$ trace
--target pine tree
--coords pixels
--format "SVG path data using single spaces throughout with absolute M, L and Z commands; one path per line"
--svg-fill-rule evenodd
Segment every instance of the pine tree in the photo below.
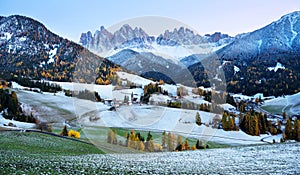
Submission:
M 230 127 L 230 123 L 229 123 L 227 114 L 228 113 L 224 112 L 222 118 L 222 124 L 223 130 L 228 131 Z
M 177 146 L 182 144 L 182 139 L 181 135 L 178 134 L 177 139 Z
M 144 151 L 145 147 L 144 142 L 140 141 L 139 141 L 137 149 L 143 151 Z
M 284 120 L 286 119 L 286 112 L 284 111 L 282 115 Z
M 202 124 L 201 119 L 199 112 L 196 113 L 195 121 L 196 119 L 196 124 L 200 126 Z
M 109 128 L 107 136 L 107 143 L 110 143 L 111 145 L 112 141 L 112 132 Z
M 297 119 L 297 123 L 295 131 L 296 129 L 296 139 L 295 137 L 296 141 L 298 141 L 299 143 L 300 139 L 300 120 L 298 121 Z
M 65 124 L 64 126 L 61 133 L 59 134 L 62 136 L 68 136 L 68 132 L 67 127 Z
M 124 97 L 124 102 L 125 104 L 129 102 L 129 98 L 126 94 Z
M 186 139 L 185 142 L 185 150 L 190 150 L 190 146 L 188 142 L 188 139 Z
M 298 124 L 298 120 L 296 119 L 295 118 L 293 129 L 293 139 L 295 139 L 296 141 L 298 134 L 298 129 L 299 131 L 297 124 Z
M 116 135 L 117 132 L 115 128 L 112 132 L 112 142 L 113 144 L 117 144 L 117 140 Z
M 12 91 L 11 96 L 12 97 L 8 99 L 8 112 L 14 115 L 18 115 L 19 114 L 18 110 L 19 110 L 18 102 L 18 98 L 16 92 L 14 91 Z
M 263 114 L 259 113 L 259 117 L 260 129 L 260 133 L 262 134 L 266 134 L 267 128 L 267 123 L 266 114 L 262 115 Z
M 152 140 L 152 136 L 149 130 L 146 141 L 148 141 Z
M 254 135 L 259 136 L 260 134 L 258 118 L 257 116 L 254 116 Z
M 136 131 L 132 130 L 129 136 L 128 145 L 128 147 L 132 148 L 136 148 L 135 132 Z
M 172 135 L 169 131 L 168 133 L 168 137 L 167 141 L 168 151 L 174 151 L 174 140 L 173 133 Z
M 196 144 L 196 148 L 199 149 L 204 149 L 204 147 L 202 141 L 198 140 L 197 140 Z
M 166 132 L 165 130 L 162 134 L 162 147 L 165 148 L 166 146 L 166 142 L 167 138 L 165 137 L 167 137 Z
M 149 152 L 153 152 L 154 150 L 154 145 L 153 140 L 150 140 L 148 144 L 148 150 Z
M 293 132 L 292 127 L 291 120 L 292 119 L 288 118 L 285 128 L 285 131 L 286 139 L 290 140 L 288 139 L 293 139 Z
M 229 130 L 234 130 L 235 128 L 234 129 L 235 123 L 235 119 L 234 118 L 229 116 L 229 121 L 230 127 L 229 125 Z

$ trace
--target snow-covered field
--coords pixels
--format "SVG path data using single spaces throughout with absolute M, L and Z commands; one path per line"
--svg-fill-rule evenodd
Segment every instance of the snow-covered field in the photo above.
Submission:
M 142 85 L 143 86 L 147 85 L 151 83 L 155 83 L 155 82 L 144 78 L 137 75 L 131 74 L 124 72 L 117 72 L 118 77 L 122 78 L 120 79 L 125 79 L 129 81 L 138 85 Z M 165 84 L 160 86 L 164 89 L 162 90 L 167 90 L 169 94 L 170 94 L 174 96 L 176 96 L 177 92 L 177 87 L 178 86 L 174 85 Z
M 102 103 L 98 103 L 87 100 L 78 99 L 64 96 L 65 95 L 59 93 L 55 95 L 51 93 L 42 93 L 44 94 L 29 91 L 19 90 L 17 92 L 19 102 L 26 104 L 32 108 L 35 112 L 35 115 L 40 119 L 44 121 L 52 122 L 57 123 L 55 122 L 62 123 L 66 121 L 66 120 L 70 120 L 76 118 L 76 116 L 80 116 L 88 112 L 99 110 L 105 110 L 109 107 Z
M 253 144 L 262 143 L 261 139 L 267 136 L 250 136 L 241 131 L 232 131 L 228 132 L 221 130 L 211 128 L 204 125 L 198 127 L 195 123 L 195 117 L 197 112 L 199 112 L 203 123 L 210 123 L 215 115 L 216 114 L 201 111 L 170 108 L 157 106 L 143 105 L 121 106 L 116 112 L 106 111 L 109 107 L 103 104 L 80 99 L 67 97 L 59 93 L 55 95 L 50 93 L 43 93 L 43 94 L 27 91 L 20 90 L 18 93 L 19 101 L 33 107 L 41 118 L 48 121 L 57 122 L 64 122 L 71 119 L 78 119 L 78 124 L 84 127 L 99 127 L 97 126 L 113 127 L 132 128 L 144 130 L 163 131 L 170 131 L 175 133 L 179 133 L 187 137 L 191 137 L 200 139 L 204 141 L 212 141 L 220 143 L 236 145 L 243 144 Z M 118 97 L 118 100 L 123 100 L 125 95 L 130 96 L 131 93 L 138 94 L 142 93 L 142 89 L 125 89 L 113 91 L 113 96 Z M 159 101 L 165 101 L 169 100 L 169 97 L 161 95 L 153 95 L 152 100 Z M 90 118 L 98 118 L 98 120 L 90 121 Z
M 219 143 L 234 145 L 255 144 L 260 144 L 266 142 L 260 141 L 269 135 L 253 136 L 248 135 L 242 131 L 225 131 L 221 129 L 214 129 L 203 125 L 199 126 L 195 124 L 195 117 L 197 112 L 199 112 L 203 123 L 210 123 L 216 114 L 201 111 L 170 108 L 157 106 L 145 105 L 141 106 L 135 105 L 132 106 L 123 106 L 118 108 L 116 112 L 106 111 L 101 112 L 97 111 L 89 113 L 81 117 L 79 120 L 82 126 L 89 127 L 96 127 L 100 126 L 107 127 L 112 127 L 131 128 L 149 131 L 170 131 L 174 133 L 178 133 L 184 136 L 199 139 L 203 141 L 211 141 Z M 90 116 L 98 118 L 96 121 L 90 121 Z M 273 136 L 268 139 L 273 139 Z
M 174 152 L 135 154 L 111 154 L 104 155 L 98 154 L 74 156 L 61 156 L 51 155 L 46 158 L 41 155 L 29 156 L 23 156 L 20 152 L 4 153 L 4 158 L 0 157 L 1 162 L 7 162 L 0 165 L 0 171 L 2 167 L 8 173 L 13 173 L 18 172 L 21 174 L 106 174 L 299 174 L 300 170 L 299 162 L 300 156 L 300 143 L 295 143 L 291 144 L 276 144 L 260 146 L 238 147 L 219 149 L 212 149 L 196 151 Z M 13 161 L 11 161 L 11 157 L 18 157 Z M 20 166 L 25 163 L 28 167 Z
M 110 107 L 101 103 L 64 96 L 63 92 L 55 93 L 39 93 L 22 90 L 18 90 L 17 93 L 20 102 L 27 105 L 32 108 L 40 119 L 50 122 L 63 123 L 70 120 L 77 121 L 77 124 L 83 127 L 110 127 L 133 128 L 142 130 L 157 131 L 169 131 L 189 137 L 200 139 L 204 141 L 211 141 L 221 143 L 235 145 L 264 143 L 261 139 L 268 137 L 267 135 L 257 136 L 251 136 L 246 134 L 242 131 L 224 131 L 221 129 L 214 129 L 209 126 L 203 125 L 199 126 L 195 124 L 195 116 L 199 111 L 202 123 L 208 124 L 211 123 L 216 114 L 194 110 L 179 109 L 148 105 L 126 105 L 122 106 L 115 111 L 107 111 Z M 135 89 L 128 89 L 114 90 L 114 87 L 110 85 L 107 86 L 70 83 L 54 82 L 62 86 L 63 89 L 78 90 L 82 90 L 86 89 L 99 92 L 100 96 L 103 98 L 115 99 L 120 101 L 124 100 L 125 95 L 130 97 L 132 93 L 139 99 L 140 95 L 143 93 L 143 89 L 139 88 Z M 139 85 L 148 85 L 151 81 L 135 75 L 123 72 L 118 72 L 118 75 L 123 79 L 130 81 Z M 206 102 L 191 93 L 192 88 L 187 88 L 190 95 L 183 98 L 198 104 Z M 172 97 L 160 95 L 152 95 L 149 101 L 160 102 L 167 102 Z M 177 86 L 164 84 L 163 88 L 176 95 Z M 224 109 L 235 108 L 228 104 L 223 105 Z M 20 89 L 24 88 L 14 83 L 14 86 Z M 290 96 L 291 100 L 297 101 L 296 97 Z M 237 95 L 243 99 L 247 96 Z
M 292 115 L 296 114 L 300 114 L 300 93 L 299 93 L 292 95 L 288 95 L 280 97 L 265 101 L 263 107 L 270 108 L 276 108 L 281 110 L 281 112 L 287 111 L 286 112 L 287 114 Z
M 4 127 L 8 129 L 12 128 L 13 129 L 29 129 L 36 128 L 36 125 L 32 123 L 20 122 L 18 121 L 5 119 L 2 115 L 1 113 L 0 116 L 0 127 Z M 15 127 L 11 127 L 7 125 L 11 124 L 15 125 Z

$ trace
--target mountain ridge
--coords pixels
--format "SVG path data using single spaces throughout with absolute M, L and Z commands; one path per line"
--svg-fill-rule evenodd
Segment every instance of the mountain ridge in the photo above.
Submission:
M 105 59 L 93 54 L 83 47 L 69 40 L 63 38 L 53 33 L 49 30 L 43 24 L 38 21 L 28 17 L 19 15 L 12 15 L 7 17 L 1 17 L 0 22 L 0 54 L 2 58 L 0 61 L 1 77 L 7 79 L 25 76 L 30 78 L 39 79 L 44 79 L 62 81 L 69 81 L 92 82 L 99 78 L 106 82 L 110 70 L 117 67 L 115 64 Z M 107 66 L 107 71 L 102 71 L 100 64 Z M 90 70 L 84 73 L 78 73 L 83 70 Z M 93 60 L 95 64 L 90 64 L 91 60 Z
M 170 47 L 183 46 L 192 46 L 201 45 L 212 48 L 230 43 L 234 39 L 231 36 L 217 32 L 211 35 L 208 34 L 204 36 L 201 36 L 193 31 L 187 28 L 181 27 L 178 29 L 176 28 L 172 31 L 166 30 L 161 34 L 156 37 L 148 34 L 141 28 L 136 27 L 133 29 L 129 24 L 124 24 L 120 29 L 112 33 L 108 31 L 102 26 L 93 34 L 89 31 L 86 33 L 82 33 L 79 42 L 81 44 L 95 53 L 100 55 L 111 56 L 113 55 L 106 53 L 110 51 L 110 52 L 114 53 L 123 49 L 145 49 L 149 52 L 155 51 L 157 46 L 166 46 Z M 101 31 L 105 31 L 105 33 Z M 106 39 L 109 38 L 109 40 Z M 142 51 L 147 52 L 143 50 Z
M 226 87 L 231 92 L 252 95 L 263 92 L 265 96 L 291 94 L 299 92 L 299 88 L 300 84 L 298 78 L 300 75 L 299 67 L 300 53 L 300 12 L 298 11 L 283 16 L 278 20 L 271 23 L 261 28 L 243 35 L 238 38 L 231 43 L 217 51 L 215 55 L 219 60 L 226 77 Z M 189 66 L 189 69 L 194 76 L 198 85 L 201 85 L 202 75 L 196 71 L 204 67 L 200 62 Z M 284 68 L 277 71 L 272 71 L 271 67 L 275 67 L 278 63 L 283 65 Z M 210 56 L 209 57 L 204 60 L 208 60 Z M 212 75 L 213 78 L 216 75 Z

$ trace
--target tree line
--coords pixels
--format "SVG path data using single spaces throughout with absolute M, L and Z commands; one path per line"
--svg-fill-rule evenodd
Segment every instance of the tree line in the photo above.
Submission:
M 12 119 L 17 121 L 34 123 L 38 122 L 35 119 L 32 114 L 29 116 L 25 115 L 22 110 L 20 103 L 19 103 L 17 95 L 15 91 L 11 91 L 11 92 L 7 89 L 2 89 L 1 87 L 0 92 L 0 111 L 1 111 L 4 118 L 12 120 Z
M 179 151 L 190 150 L 203 149 L 208 148 L 208 146 L 203 144 L 201 141 L 197 140 L 196 145 L 190 146 L 189 141 L 187 138 L 183 141 L 182 137 L 179 133 L 177 136 L 173 133 L 164 131 L 162 134 L 161 140 L 161 144 L 159 143 L 154 143 L 153 138 L 153 137 L 150 131 L 148 133 L 146 138 L 142 136 L 140 132 L 135 132 L 135 130 L 131 130 L 131 131 L 127 133 L 126 132 L 124 137 L 126 142 L 122 143 L 120 139 L 118 143 L 117 136 L 117 130 L 115 129 L 108 129 L 106 142 L 108 143 L 122 146 L 142 151 L 152 152 L 163 151 Z

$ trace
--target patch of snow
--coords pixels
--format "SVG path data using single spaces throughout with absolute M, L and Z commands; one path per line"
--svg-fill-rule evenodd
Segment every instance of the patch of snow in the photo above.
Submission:
M 13 87 L 11 88 L 18 89 L 23 89 L 27 87 L 22 86 L 17 83 L 13 81 L 11 86 Z
M 124 72 L 117 72 L 118 77 L 120 77 L 122 79 L 127 80 L 138 85 L 142 85 L 143 86 L 147 85 L 151 83 L 155 83 L 153 81 L 143 78 L 137 75 L 131 74 Z
M 49 51 L 49 60 L 46 62 L 49 64 L 54 62 L 54 58 L 53 58 L 57 53 L 57 48 L 55 48 Z
M 4 39 L 8 40 L 6 41 L 10 40 L 13 34 L 11 33 L 5 32 L 4 34 L 5 38 Z
M 49 49 L 49 45 L 47 44 L 43 44 L 45 48 L 45 49 Z
M 278 69 L 285 69 L 285 66 L 284 66 L 279 62 L 278 61 L 275 67 L 268 67 L 268 70 L 271 71 L 277 72 Z
M 166 84 L 161 85 L 162 89 L 168 91 L 169 95 L 176 96 L 177 94 L 177 86 L 176 85 L 172 85 L 168 84 L 164 83 Z
M 188 95 L 190 96 L 184 96 L 183 99 L 187 100 L 196 104 L 212 104 L 209 102 L 204 100 L 203 97 L 199 96 L 200 95 L 194 96 Z
M 234 75 L 241 70 L 240 69 L 240 68 L 236 66 L 234 66 Z
M 14 50 L 15 47 L 13 45 L 9 45 L 8 44 L 9 50 Z
M 264 99 L 265 98 L 263 94 L 264 93 L 258 93 L 253 96 L 255 99 L 258 98 Z
M 44 62 L 46 61 L 44 61 L 40 63 L 39 67 L 43 67 L 43 65 L 47 64 Z
M 141 68 L 143 68 L 142 63 L 141 65 L 141 61 L 139 61 L 137 65 Z
M 290 18 L 292 17 L 289 18 L 290 22 L 291 31 L 293 35 L 290 40 L 289 45 L 292 46 L 292 44 L 298 33 L 294 30 L 294 25 L 296 22 L 294 18 L 292 19 Z
M 217 73 L 213 79 L 220 81 L 222 81 L 219 77 L 218 79 L 218 75 Z
M 23 36 L 24 37 L 20 37 L 19 40 L 21 42 L 27 41 L 26 40 L 27 38 Z
M 262 40 L 258 40 L 258 48 L 259 54 L 261 51 Z
M 281 137 L 282 139 L 282 134 L 277 134 L 279 135 L 274 135 L 268 136 L 264 138 L 264 141 L 271 143 L 273 143 L 273 141 L 274 139 L 276 143 L 280 143 Z
M 18 128 L 25 129 L 29 129 L 36 128 L 36 124 L 32 123 L 21 122 L 13 120 L 5 119 L 2 115 L 1 113 L 0 116 L 0 123 L 1 127 L 4 127 L 5 125 L 8 126 L 9 124 L 10 123 L 11 123 L 17 127 Z
M 233 105 L 226 103 L 225 104 L 221 104 L 221 106 L 224 110 L 231 111 L 232 111 L 236 109 Z
M 112 95 L 112 99 L 115 99 L 119 101 L 123 101 L 126 95 L 127 96 L 128 96 L 131 101 L 132 101 L 131 96 L 133 92 L 134 98 L 137 98 L 138 101 L 137 102 L 140 100 L 140 95 L 144 93 L 143 89 L 139 88 L 134 88 L 136 89 L 127 89 L 117 90 L 113 90 Z
M 99 93 L 100 97 L 106 99 L 113 99 L 113 88 L 115 88 L 111 85 L 105 85 L 87 84 L 83 83 L 65 82 L 47 81 L 44 82 L 48 82 L 52 84 L 56 84 L 62 87 L 62 89 L 74 91 L 82 91 L 87 90 L 93 92 L 95 91 Z
M 228 63 L 230 63 L 230 61 L 225 61 L 227 60 L 223 61 L 222 66 L 223 66 Z
M 170 100 L 172 100 L 172 98 L 168 96 L 160 94 L 152 94 L 149 100 L 151 102 L 157 102 L 166 103 Z
M 92 111 L 96 111 L 101 110 L 99 111 L 107 110 L 109 107 L 99 102 L 93 102 L 89 100 L 85 100 L 72 97 L 68 97 L 61 95 L 55 95 L 52 93 L 38 93 L 30 91 L 21 90 L 17 92 L 19 102 L 30 106 L 36 111 L 36 115 L 43 121 L 47 121 L 64 122 L 65 120 L 80 116 L 84 114 Z

